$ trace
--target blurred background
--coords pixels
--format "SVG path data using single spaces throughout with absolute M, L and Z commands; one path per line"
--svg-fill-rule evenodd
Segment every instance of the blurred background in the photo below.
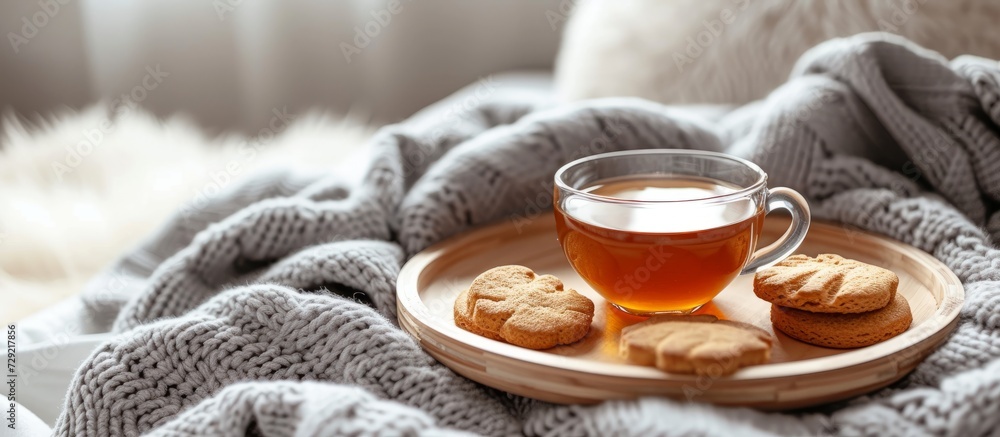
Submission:
M 400 120 L 466 86 L 508 71 L 551 71 L 571 4 L 568 0 L 365 0 L 256 2 L 239 0 L 189 1 L 41 0 L 0 2 L 0 30 L 5 37 L 0 53 L 0 107 L 5 115 L 0 138 L 0 295 L 4 296 L 0 319 L 13 321 L 80 292 L 92 278 L 126 250 L 135 246 L 179 209 L 237 185 L 247 174 L 295 165 L 298 171 L 341 169 L 349 173 L 365 169 L 361 159 L 350 159 L 378 126 Z M 263 152 L 254 160 L 243 160 L 238 150 L 248 144 L 260 146 Z M 223 171 L 234 162 L 240 165 L 239 173 Z
M 476 93 L 456 107 L 457 111 L 517 90 L 550 103 L 602 97 L 635 96 L 666 104 L 697 104 L 707 118 L 762 98 L 786 81 L 797 59 L 808 49 L 828 39 L 875 31 L 899 34 L 950 59 L 964 53 L 1000 59 L 1000 2 L 976 0 L 849 0 L 836 2 L 781 0 L 367 0 L 254 2 L 243 0 L 28 0 L 0 2 L 0 112 L 0 320 L 16 320 L 81 292 L 96 274 L 115 274 L 107 266 L 171 218 L 231 189 L 255 173 L 282 170 L 356 176 L 366 168 L 365 146 L 376 128 L 401 120 L 465 87 Z M 257 151 L 250 159 L 239 153 L 249 145 Z
M 163 92 L 149 92 L 141 106 L 161 117 L 183 112 L 209 131 L 256 130 L 271 118 L 271 108 L 284 107 L 297 114 L 316 106 L 381 122 L 396 121 L 487 74 L 508 70 L 552 69 L 565 17 L 547 17 L 546 11 L 560 11 L 559 0 L 401 0 L 397 2 L 366 0 L 256 2 L 240 0 L 134 2 L 123 0 L 43 0 L 0 3 L 0 28 L 9 46 L 0 51 L 0 104 L 28 118 L 66 106 L 79 109 L 98 101 L 110 101 L 140 84 L 149 66 L 170 74 Z

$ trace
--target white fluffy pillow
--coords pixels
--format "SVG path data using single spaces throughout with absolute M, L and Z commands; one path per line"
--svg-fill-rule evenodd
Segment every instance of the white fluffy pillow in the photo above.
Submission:
M 614 96 L 638 96 L 666 103 L 742 103 L 761 98 L 785 81 L 798 57 L 808 49 L 827 39 L 870 31 L 886 31 L 899 34 L 951 58 L 961 54 L 973 54 L 995 59 L 1000 58 L 1000 2 L 976 0 L 858 0 L 836 1 L 762 0 L 652 0 L 584 1 L 577 5 L 567 25 L 556 69 L 556 82 L 561 97 L 569 100 Z

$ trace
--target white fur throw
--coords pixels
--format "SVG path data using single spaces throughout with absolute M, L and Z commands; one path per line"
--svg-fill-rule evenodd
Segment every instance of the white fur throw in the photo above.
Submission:
M 104 106 L 96 106 L 77 113 L 65 111 L 35 124 L 9 117 L 4 122 L 0 144 L 0 289 L 8 300 L 0 311 L 0 320 L 12 321 L 81 291 L 86 281 L 155 229 L 183 204 L 195 206 L 237 184 L 248 175 L 293 165 L 301 171 L 328 169 L 356 153 L 369 137 L 373 129 L 361 123 L 329 117 L 320 113 L 294 114 L 277 107 L 272 117 L 275 122 L 250 136 L 234 135 L 212 138 L 183 117 L 160 121 L 137 108 L 124 108 L 113 114 Z
M 862 0 L 828 1 L 774 0 L 646 0 L 598 1 L 580 0 L 567 25 L 556 69 L 559 92 L 566 100 L 616 96 L 636 96 L 665 103 L 744 103 L 761 98 L 786 80 L 799 56 L 821 41 L 868 31 L 884 31 L 898 34 L 950 58 L 967 53 L 994 59 L 1000 58 L 1000 2 L 976 0 Z

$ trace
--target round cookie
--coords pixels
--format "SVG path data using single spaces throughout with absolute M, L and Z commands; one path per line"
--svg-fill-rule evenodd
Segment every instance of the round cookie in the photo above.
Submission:
M 649 366 L 655 366 L 656 360 L 656 347 L 665 333 L 670 332 L 673 328 L 663 322 L 713 323 L 719 320 L 713 315 L 666 315 L 654 316 L 644 321 L 622 328 L 619 350 L 619 355 L 624 359 L 634 364 Z M 638 335 L 633 335 L 629 333 L 640 330 L 647 331 Z
M 715 376 L 729 375 L 742 367 L 764 363 L 769 360 L 772 338 L 767 332 L 753 326 L 737 322 L 715 320 L 712 316 L 677 316 L 646 321 L 623 329 L 619 351 L 623 358 L 635 364 L 653 365 L 662 370 L 675 373 L 704 374 Z
M 537 275 L 531 270 L 522 266 L 501 266 L 489 270 L 479 275 L 468 289 L 459 294 L 455 302 L 454 311 L 456 325 L 471 332 L 493 339 L 532 349 L 547 349 L 557 345 L 573 343 L 583 338 L 589 332 L 595 308 L 591 300 L 571 289 L 565 289 L 561 281 L 550 275 Z
M 854 348 L 867 346 L 887 340 L 907 330 L 912 322 L 912 315 L 907 300 L 900 294 L 896 294 L 891 302 L 882 309 L 865 313 L 847 314 L 823 314 L 772 305 L 771 312 L 771 320 L 774 328 L 795 339 L 818 346 L 833 348 Z
M 803 255 L 793 255 L 773 266 L 756 273 L 754 279 L 754 292 L 758 297 L 775 305 L 820 313 L 861 313 L 882 309 L 892 300 L 899 282 L 897 275 L 889 270 L 832 254 L 822 254 L 814 258 Z
M 485 330 L 480 328 L 472 321 L 472 317 L 468 303 L 468 289 L 461 292 L 456 299 L 454 307 L 454 317 L 456 325 L 461 328 L 479 335 L 498 341 L 505 341 L 498 333 Z

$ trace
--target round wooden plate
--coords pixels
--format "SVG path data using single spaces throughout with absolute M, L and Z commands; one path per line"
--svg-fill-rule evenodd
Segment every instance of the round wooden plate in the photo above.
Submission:
M 617 356 L 621 327 L 643 320 L 613 309 L 570 268 L 556 239 L 554 220 L 547 214 L 516 223 L 504 222 L 460 235 L 417 254 L 402 268 L 397 283 L 398 321 L 432 356 L 458 373 L 486 385 L 520 395 L 558 403 L 585 403 L 650 395 L 663 395 L 687 400 L 770 409 L 798 408 L 839 400 L 884 387 L 900 379 L 943 342 L 955 327 L 965 294 L 959 279 L 942 263 L 919 249 L 882 237 L 816 221 L 798 252 L 813 256 L 822 253 L 833 253 L 891 269 L 900 277 L 898 291 L 908 299 L 914 317 L 910 330 L 885 342 L 864 348 L 844 350 L 823 348 L 803 343 L 772 330 L 769 317 L 770 306 L 752 293 L 752 275 L 743 275 L 698 312 L 749 323 L 776 334 L 770 364 L 748 367 L 726 377 L 697 376 L 665 373 L 655 368 L 626 364 Z M 488 339 L 456 327 L 453 317 L 454 298 L 480 273 L 492 267 L 509 264 L 525 265 L 540 274 L 554 274 L 567 285 L 594 300 L 597 308 L 590 333 L 577 343 L 539 352 Z M 787 228 L 787 221 L 768 216 L 759 247 L 778 237 Z

